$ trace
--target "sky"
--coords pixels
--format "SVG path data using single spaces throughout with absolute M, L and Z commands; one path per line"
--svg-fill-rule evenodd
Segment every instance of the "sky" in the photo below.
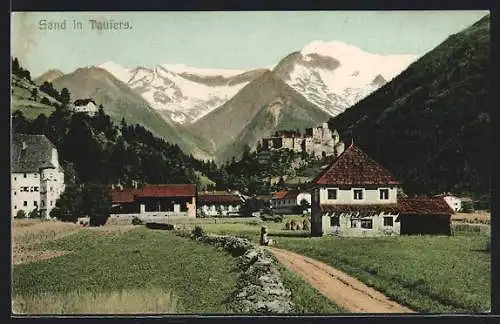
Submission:
M 11 29 L 11 53 L 36 77 L 49 69 L 56 68 L 67 74 L 80 67 L 96 65 L 111 61 L 127 67 L 152 67 L 159 64 L 182 64 L 198 68 L 231 69 L 245 69 L 269 67 L 278 63 L 280 59 L 294 51 L 299 51 L 313 40 L 332 41 L 341 41 L 355 46 L 367 52 L 381 54 L 402 54 L 423 55 L 446 39 L 449 35 L 459 32 L 489 13 L 488 11 L 245 11 L 221 12 L 12 12 Z M 105 22 L 114 21 L 119 29 L 93 29 L 90 20 Z M 61 23 L 66 20 L 65 29 L 48 29 L 50 22 Z M 81 22 L 81 29 L 73 27 L 73 21 Z

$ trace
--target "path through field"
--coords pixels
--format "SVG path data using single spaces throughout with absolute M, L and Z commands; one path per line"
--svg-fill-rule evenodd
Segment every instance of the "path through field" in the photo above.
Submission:
M 307 281 L 321 293 L 326 296 L 337 305 L 349 312 L 362 313 L 411 313 L 413 311 L 406 307 L 398 304 L 392 301 L 381 293 L 367 286 L 358 280 L 322 262 L 285 250 L 271 247 L 266 248 L 284 265 Z

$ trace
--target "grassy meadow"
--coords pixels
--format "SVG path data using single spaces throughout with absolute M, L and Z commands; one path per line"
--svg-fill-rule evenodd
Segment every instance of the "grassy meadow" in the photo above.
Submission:
M 452 225 L 454 236 L 410 236 L 367 238 L 347 238 L 333 237 L 311 238 L 306 231 L 284 231 L 284 223 L 291 219 L 302 220 L 300 216 L 288 216 L 283 223 L 265 222 L 269 230 L 269 237 L 277 242 L 277 246 L 317 259 L 344 271 L 385 294 L 396 301 L 420 312 L 451 312 L 456 313 L 487 312 L 491 307 L 491 256 L 484 248 L 489 240 L 489 226 L 464 224 Z M 223 234 L 231 234 L 258 241 L 261 223 L 257 222 L 241 224 L 222 223 L 200 225 L 208 231 Z
M 124 225 L 108 225 L 97 228 L 85 228 L 78 225 L 58 222 L 33 220 L 14 220 L 13 225 L 13 309 L 16 313 L 51 314 L 174 313 L 227 313 L 231 295 L 235 289 L 237 279 L 240 274 L 236 266 L 236 260 L 227 253 L 219 251 L 214 247 L 176 236 L 168 231 L 149 230 L 142 226 Z M 283 283 L 291 290 L 296 313 L 336 313 L 342 311 L 302 279 L 282 266 Z
M 13 266 L 13 301 L 19 312 L 32 313 L 42 312 L 73 313 L 83 312 L 88 313 L 121 313 L 124 309 L 128 312 L 184 313 L 219 312 L 228 312 L 228 297 L 234 291 L 238 275 L 234 258 L 211 247 L 164 231 L 153 231 L 142 227 L 127 231 L 99 231 L 87 228 L 58 240 L 41 243 L 38 249 L 71 251 L 60 257 Z M 137 299 L 142 302 L 137 305 Z M 107 301 L 113 301 L 106 305 Z

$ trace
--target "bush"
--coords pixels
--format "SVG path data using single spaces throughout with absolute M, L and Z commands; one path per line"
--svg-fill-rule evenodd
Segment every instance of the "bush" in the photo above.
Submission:
M 38 209 L 39 208 L 36 208 L 32 210 L 28 213 L 28 217 L 31 218 L 40 218 L 41 215 Z
M 174 225 L 172 224 L 164 224 L 160 223 L 148 222 L 147 224 L 146 222 L 146 227 L 149 229 L 169 230 L 173 230 L 174 229 Z
M 144 223 L 139 217 L 135 216 L 134 217 L 132 220 L 132 225 L 143 225 Z
M 26 214 L 24 210 L 22 210 L 22 209 L 18 211 L 15 216 L 15 219 L 22 219 L 26 218 Z
M 203 228 L 199 226 L 195 226 L 195 227 L 192 232 L 192 234 L 196 237 L 201 237 L 205 235 L 205 232 Z
M 278 214 L 272 215 L 268 215 L 264 214 L 260 216 L 263 221 L 273 221 L 278 223 L 283 221 L 283 216 Z

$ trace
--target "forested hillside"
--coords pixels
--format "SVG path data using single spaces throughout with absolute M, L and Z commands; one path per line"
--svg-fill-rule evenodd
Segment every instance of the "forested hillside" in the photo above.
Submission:
M 386 85 L 342 114 L 329 120 L 330 127 L 339 129 L 345 135 L 352 134 L 357 145 L 393 172 L 403 182 L 406 193 L 436 193 L 447 191 L 472 194 L 476 196 L 489 195 L 492 165 L 491 146 L 490 57 L 490 17 L 486 16 L 469 28 L 450 37 Z

